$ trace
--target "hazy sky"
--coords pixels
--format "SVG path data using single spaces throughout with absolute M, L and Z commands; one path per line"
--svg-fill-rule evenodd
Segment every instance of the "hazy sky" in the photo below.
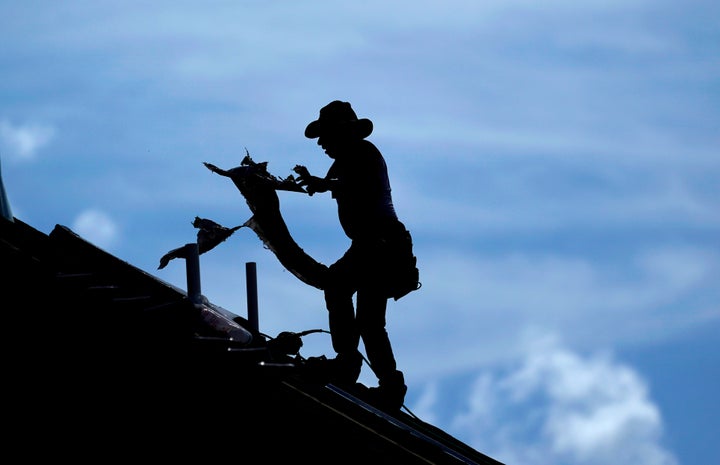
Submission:
M 397 213 L 413 234 L 423 288 L 388 306 L 388 330 L 409 388 L 406 405 L 415 414 L 507 465 L 686 465 L 720 463 L 720 349 L 720 36 L 720 3 L 707 1 L 458 1 L 428 2 L 8 1 L 0 0 L 0 159 L 5 188 L 14 216 L 47 234 L 60 223 L 105 250 L 168 283 L 185 289 L 184 263 L 177 260 L 157 271 L 161 255 L 196 238 L 195 215 L 229 226 L 243 224 L 252 214 L 232 182 L 205 169 L 204 160 L 226 169 L 239 165 L 246 151 L 278 177 L 287 177 L 297 163 L 322 176 L 331 162 L 303 132 L 322 106 L 335 99 L 350 101 L 359 116 L 374 121 L 373 141 L 387 158 Z M 245 317 L 246 313 L 245 263 L 257 262 L 261 332 L 268 334 L 328 327 L 323 295 L 288 273 L 250 230 L 243 227 L 219 247 L 201 257 L 202 293 L 212 302 Z M 347 248 L 331 196 L 280 192 L 281 209 L 296 242 L 319 262 L 332 264 Z M 302 356 L 332 355 L 327 334 L 317 333 L 305 337 Z M 362 381 L 376 382 L 365 367 Z

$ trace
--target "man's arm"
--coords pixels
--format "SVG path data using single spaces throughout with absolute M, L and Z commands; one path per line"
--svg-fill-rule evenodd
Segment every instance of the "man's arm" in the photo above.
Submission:
M 297 181 L 300 186 L 304 187 L 310 196 L 317 192 L 325 192 L 329 190 L 332 191 L 337 181 L 336 179 L 322 178 L 311 175 L 305 166 L 300 165 L 296 165 L 293 169 L 298 175 Z

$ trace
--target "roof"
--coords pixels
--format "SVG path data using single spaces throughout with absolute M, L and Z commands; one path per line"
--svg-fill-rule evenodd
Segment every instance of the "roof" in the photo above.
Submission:
M 4 379 L 9 380 L 6 399 L 12 400 L 8 423 L 12 427 L 7 442 L 28 456 L 103 461 L 107 458 L 150 459 L 200 459 L 207 463 L 230 459 L 247 463 L 276 463 L 303 459 L 311 463 L 500 464 L 432 425 L 402 411 L 388 415 L 336 386 L 319 384 L 304 377 L 297 360 L 274 349 L 273 341 L 253 328 L 247 319 L 212 304 L 207 299 L 194 303 L 183 290 L 169 284 L 100 249 L 60 224 L 47 235 L 18 219 L 0 218 L 0 258 L 3 270 L 2 287 L 5 333 L 10 342 Z

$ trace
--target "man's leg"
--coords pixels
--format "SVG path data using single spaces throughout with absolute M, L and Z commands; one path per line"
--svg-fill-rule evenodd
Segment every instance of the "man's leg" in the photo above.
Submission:
M 357 292 L 357 314 L 356 318 L 360 333 L 362 337 L 368 359 L 376 376 L 380 379 L 396 371 L 396 362 L 386 328 L 386 318 L 387 298 L 371 290 L 364 289 Z
M 361 372 L 362 364 L 362 356 L 358 350 L 360 338 L 360 333 L 356 322 L 353 301 L 355 290 L 354 284 L 355 256 L 352 246 L 344 256 L 330 267 L 328 281 L 324 293 L 329 322 L 332 345 L 337 355 L 334 359 L 329 361 L 330 371 L 332 372 L 330 381 L 337 384 L 351 385 L 355 383 Z
M 335 358 L 327 361 L 327 369 L 329 382 L 340 385 L 350 386 L 355 384 L 361 372 L 363 359 L 358 349 L 360 336 L 356 325 L 352 300 L 352 293 L 344 292 L 331 288 L 325 290 L 325 296 L 328 313 L 332 345 L 337 354 Z
M 327 288 L 325 294 L 326 307 L 328 311 L 329 326 L 333 349 L 339 354 L 354 352 L 358 350 L 360 335 L 356 324 L 354 308 L 352 298 L 352 292 L 345 290 L 334 288 Z
M 402 407 L 407 389 L 402 371 L 397 370 L 396 362 L 386 327 L 386 318 L 387 298 L 373 289 L 363 289 L 357 292 L 357 321 L 370 365 L 378 379 L 379 387 L 371 389 L 372 402 L 381 408 L 388 410 L 397 410 Z
M 363 358 L 358 350 L 359 340 L 359 333 L 356 326 L 354 316 L 354 309 L 352 303 L 352 295 L 333 288 L 326 288 L 325 294 L 332 345 L 337 355 L 333 358 L 328 358 L 324 355 L 317 357 L 309 357 L 305 362 L 306 373 L 310 378 L 322 383 L 330 383 L 342 386 L 351 386 L 355 384 L 361 372 Z

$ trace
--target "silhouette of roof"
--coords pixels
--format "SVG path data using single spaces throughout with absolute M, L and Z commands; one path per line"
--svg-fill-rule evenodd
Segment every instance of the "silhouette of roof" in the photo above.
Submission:
M 237 463 L 284 463 L 291 460 L 313 463 L 432 464 L 501 464 L 424 421 L 403 412 L 389 414 L 376 409 L 340 388 L 306 379 L 288 354 L 282 354 L 244 318 L 204 300 L 192 302 L 187 292 L 165 282 L 100 249 L 60 224 L 47 235 L 18 219 L 0 218 L 0 257 L 3 269 L 2 288 L 5 334 L 10 343 L 5 366 L 6 398 L 11 406 L 6 421 L 12 428 L 5 441 L 27 457 L 103 461 L 111 459 L 158 460 L 196 459 L 208 464 L 232 459 Z

